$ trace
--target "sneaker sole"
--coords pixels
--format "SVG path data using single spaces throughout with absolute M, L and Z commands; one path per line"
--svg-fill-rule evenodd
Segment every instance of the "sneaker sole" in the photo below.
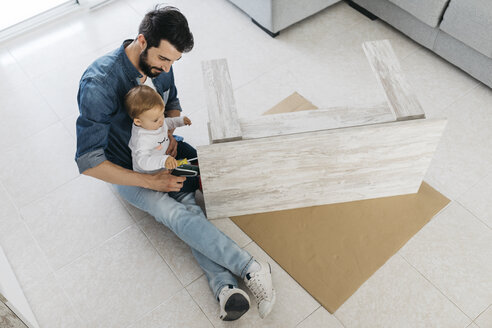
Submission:
M 228 321 L 233 321 L 239 319 L 242 315 L 248 311 L 250 306 L 248 301 L 242 294 L 236 293 L 231 296 L 227 301 L 224 308 L 227 315 L 221 320 Z

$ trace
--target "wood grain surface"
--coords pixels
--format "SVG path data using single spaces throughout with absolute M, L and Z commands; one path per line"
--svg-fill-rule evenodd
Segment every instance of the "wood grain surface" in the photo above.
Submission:
M 0 327 L 3 328 L 28 328 L 16 314 L 2 301 L 0 301 Z
M 213 143 L 235 140 L 241 139 L 241 131 L 238 119 L 236 104 L 234 99 L 233 90 L 226 59 L 217 59 L 202 62 L 202 66 L 210 126 L 210 138 Z
M 239 120 L 243 136 L 243 139 L 250 139 L 315 131 L 372 124 L 395 121 L 395 114 L 386 106 L 375 106 L 366 108 L 340 107 L 322 109 L 267 115 L 251 118 L 240 118 Z
M 418 190 L 446 124 L 446 120 L 434 120 L 421 119 L 331 130 L 302 133 L 208 145 L 198 147 L 204 197 L 206 205 L 207 215 L 210 219 L 279 210 L 414 193 Z
M 391 108 L 394 112 L 398 121 L 419 118 L 425 118 L 425 114 L 415 94 L 412 92 L 409 84 L 404 76 L 398 60 L 391 46 L 389 40 L 384 40 L 380 41 L 363 42 L 363 48 L 371 67 L 383 89 L 387 100 Z

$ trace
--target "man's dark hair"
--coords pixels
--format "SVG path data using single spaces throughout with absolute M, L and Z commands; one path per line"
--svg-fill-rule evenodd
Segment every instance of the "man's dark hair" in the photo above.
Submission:
M 143 34 L 147 42 L 147 49 L 153 47 L 159 47 L 161 40 L 166 40 L 174 46 L 180 53 L 188 52 L 193 48 L 194 44 L 193 34 L 190 31 L 187 20 L 184 15 L 180 12 L 178 8 L 171 6 L 159 7 L 159 4 L 155 9 L 147 13 L 144 17 L 139 27 L 139 34 Z

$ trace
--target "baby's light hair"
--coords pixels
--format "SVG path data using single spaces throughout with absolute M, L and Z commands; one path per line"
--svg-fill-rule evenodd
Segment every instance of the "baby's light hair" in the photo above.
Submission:
M 161 97 L 155 90 L 150 87 L 146 85 L 139 85 L 129 90 L 124 99 L 125 106 L 129 115 L 133 119 L 138 118 L 142 113 L 158 106 L 164 108 L 165 105 Z

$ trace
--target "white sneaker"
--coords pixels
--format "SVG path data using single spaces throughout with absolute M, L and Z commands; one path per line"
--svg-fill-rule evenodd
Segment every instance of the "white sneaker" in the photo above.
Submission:
M 246 285 L 254 295 L 258 305 L 259 316 L 263 319 L 270 313 L 276 300 L 276 294 L 272 284 L 271 269 L 269 263 L 256 261 L 260 264 L 261 268 L 259 271 L 253 272 L 248 273 L 244 279 Z
M 233 321 L 239 319 L 242 315 L 248 311 L 250 307 L 250 303 L 249 296 L 242 290 L 238 288 L 233 287 L 232 285 L 228 285 L 221 290 L 219 294 L 220 312 L 219 316 L 221 320 L 228 321 Z

